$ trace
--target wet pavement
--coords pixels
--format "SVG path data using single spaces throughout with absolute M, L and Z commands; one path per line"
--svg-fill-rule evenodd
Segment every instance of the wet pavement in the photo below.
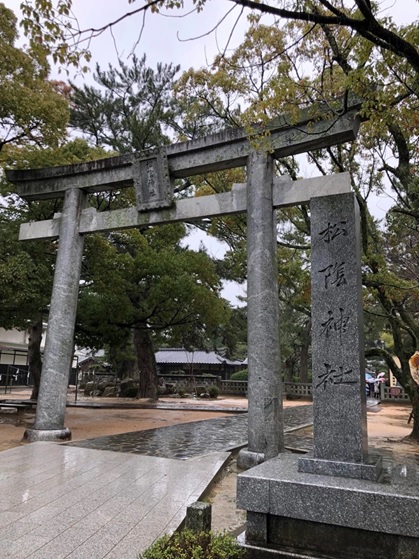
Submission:
M 0 452 L 0 559 L 135 559 L 161 534 L 174 532 L 184 520 L 187 506 L 202 497 L 214 478 L 224 467 L 231 454 L 225 450 L 239 447 L 247 442 L 247 413 L 218 418 L 64 444 L 38 442 Z M 292 437 L 296 430 L 312 421 L 312 405 L 306 405 L 284 409 L 286 437 Z
M 229 452 L 214 452 L 201 457 L 185 461 L 117 452 L 71 447 L 51 442 L 36 442 L 0 452 L 0 559 L 135 559 L 159 537 L 177 530 L 184 520 L 187 507 L 200 498 L 228 460 Z
M 212 419 L 142 431 L 138 431 L 77 441 L 65 444 L 72 446 L 100 450 L 106 450 L 159 457 L 184 460 L 214 452 L 227 451 L 247 445 L 247 414 L 242 414 Z M 284 409 L 285 439 L 285 446 L 296 446 L 300 449 L 300 441 L 294 431 L 312 423 L 312 405 L 304 405 Z

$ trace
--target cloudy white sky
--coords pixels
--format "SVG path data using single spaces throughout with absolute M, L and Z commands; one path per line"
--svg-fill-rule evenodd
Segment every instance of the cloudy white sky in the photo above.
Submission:
M 246 26 L 246 15 L 250 11 L 246 9 L 240 18 L 241 9 L 229 0 L 208 0 L 202 13 L 190 13 L 193 8 L 192 0 L 185 0 L 186 7 L 184 11 L 170 10 L 160 14 L 146 13 L 144 21 L 142 13 L 129 17 L 112 27 L 112 33 L 108 30 L 90 42 L 90 49 L 92 53 L 92 66 L 97 62 L 104 66 L 109 62 L 116 65 L 118 56 L 127 59 L 135 45 L 137 54 L 147 53 L 149 63 L 164 62 L 173 62 L 181 65 L 183 69 L 205 65 L 218 52 L 227 46 L 234 47 L 239 43 Z M 73 11 L 80 29 L 99 28 L 118 19 L 126 13 L 137 9 L 143 5 L 144 0 L 137 0 L 130 4 L 125 0 L 73 0 Z M 399 24 L 409 23 L 418 17 L 419 5 L 417 0 L 380 0 L 381 15 L 389 15 Z M 18 12 L 21 0 L 1 0 L 9 7 Z M 230 38 L 232 28 L 237 22 L 236 27 Z M 138 42 L 141 29 L 143 29 L 141 38 Z M 216 27 L 216 31 L 210 32 Z
M 247 24 L 246 15 L 247 9 L 240 18 L 241 9 L 227 0 L 209 0 L 204 11 L 199 14 L 193 11 L 192 1 L 185 0 L 189 7 L 183 11 L 170 10 L 160 14 L 140 13 L 127 18 L 88 42 L 83 42 L 83 46 L 88 44 L 92 55 L 91 67 L 98 62 L 105 67 L 108 63 L 117 64 L 118 58 L 127 59 L 134 49 L 139 56 L 146 52 L 149 64 L 154 65 L 158 62 L 171 62 L 181 65 L 182 69 L 204 65 L 211 61 L 215 54 L 229 45 L 233 47 L 239 44 Z M 143 0 L 137 0 L 129 5 L 127 0 L 73 0 L 73 12 L 80 30 L 93 28 L 98 29 L 109 23 L 117 20 L 126 13 L 136 10 L 144 4 Z M 19 16 L 19 7 L 22 0 L 1 0 Z
M 239 8 L 224 0 L 210 0 L 203 13 L 191 13 L 175 10 L 167 11 L 164 15 L 147 13 L 144 18 L 142 13 L 133 16 L 114 26 L 112 34 L 108 30 L 90 44 L 95 57 L 102 63 L 109 61 L 116 62 L 118 55 L 124 58 L 129 56 L 137 42 L 137 53 L 146 53 L 149 61 L 153 65 L 157 62 L 173 62 L 181 65 L 183 69 L 205 65 L 221 49 L 225 48 L 232 28 L 240 14 Z M 98 27 L 116 19 L 125 13 L 127 8 L 131 11 L 142 5 L 142 0 L 138 0 L 129 6 L 123 1 L 116 2 L 111 0 L 74 0 L 74 12 L 79 15 L 80 28 Z M 246 17 L 243 15 L 231 40 L 231 46 L 237 45 L 241 38 L 246 25 Z M 210 31 L 220 22 L 216 31 Z M 228 10 L 233 11 L 227 15 Z

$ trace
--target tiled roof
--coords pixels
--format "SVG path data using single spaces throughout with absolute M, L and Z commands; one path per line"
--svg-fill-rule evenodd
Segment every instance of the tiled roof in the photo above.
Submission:
M 189 352 L 181 348 L 168 348 L 166 349 L 160 349 L 155 355 L 157 364 L 215 364 L 219 365 L 223 363 L 231 365 L 236 365 L 247 364 L 247 359 L 245 362 L 233 361 L 220 356 L 214 352 L 207 352 L 203 350 L 196 350 L 192 352 Z

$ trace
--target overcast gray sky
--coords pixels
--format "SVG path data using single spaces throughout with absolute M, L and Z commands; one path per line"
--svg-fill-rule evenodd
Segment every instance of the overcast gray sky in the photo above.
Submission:
M 192 0 L 185 0 L 187 7 L 183 12 L 175 9 L 161 14 L 146 13 L 143 26 L 143 13 L 132 16 L 112 27 L 112 34 L 109 30 L 91 41 L 92 65 L 98 62 L 102 65 L 109 63 L 116 64 L 119 56 L 124 59 L 128 57 L 138 40 L 142 28 L 142 36 L 136 47 L 137 55 L 146 52 L 149 64 L 153 65 L 157 62 L 172 62 L 180 65 L 184 70 L 192 66 L 198 67 L 210 62 L 215 54 L 227 46 L 234 47 L 239 44 L 247 25 L 246 14 L 250 12 L 246 8 L 230 38 L 231 31 L 239 16 L 241 9 L 228 0 L 208 0 L 202 13 L 187 13 L 193 8 Z M 73 0 L 73 11 L 78 21 L 80 29 L 97 28 L 116 20 L 129 11 L 133 11 L 144 4 L 144 0 L 137 0 L 130 5 L 127 0 Z M 418 18 L 419 12 L 419 0 L 381 0 L 381 15 L 391 15 L 397 24 L 407 24 Z M 1 0 L 18 14 L 21 0 Z M 215 32 L 210 32 L 214 27 L 218 27 Z
M 167 11 L 166 15 L 146 13 L 144 21 L 142 13 L 130 17 L 113 27 L 113 32 L 107 31 L 91 43 L 92 52 L 95 59 L 101 63 L 116 62 L 118 55 L 126 59 L 139 39 L 136 53 L 146 53 L 149 63 L 170 62 L 181 64 L 182 69 L 204 65 L 221 49 L 225 48 L 232 28 L 240 13 L 239 8 L 224 0 L 210 0 L 202 13 L 191 13 L 181 18 L 182 12 L 175 10 Z M 124 1 L 100 0 L 74 0 L 74 11 L 78 16 L 81 29 L 100 26 L 115 20 L 126 12 L 141 6 L 143 0 L 139 0 L 131 5 Z M 243 35 L 243 31 L 246 26 L 246 16 L 242 15 L 232 39 L 232 46 L 237 46 Z M 216 32 L 210 32 L 231 8 L 235 8 L 218 27 Z M 141 30 L 143 34 L 139 40 Z

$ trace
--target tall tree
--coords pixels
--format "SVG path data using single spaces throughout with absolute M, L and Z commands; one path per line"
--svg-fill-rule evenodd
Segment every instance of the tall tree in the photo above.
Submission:
M 87 240 L 85 279 L 80 298 L 78 338 L 92 347 L 100 347 L 105 343 L 114 346 L 132 331 L 139 372 L 139 397 L 157 398 L 157 381 L 153 339 L 184 339 L 188 336 L 194 346 L 198 346 L 211 337 L 211 333 L 227 319 L 229 312 L 227 303 L 220 297 L 221 284 L 215 266 L 204 252 L 195 252 L 180 247 L 180 241 L 184 235 L 184 226 L 172 225 L 147 230 L 111 234 L 112 242 L 101 235 L 94 235 Z
M 170 126 L 176 126 L 173 92 L 174 78 L 181 67 L 170 64 L 157 63 L 156 70 L 146 65 L 146 54 L 139 58 L 134 55 L 130 65 L 119 61 L 119 69 L 111 66 L 105 71 L 97 64 L 94 78 L 99 87 L 84 85 L 81 89 L 73 84 L 71 120 L 71 126 L 84 133 L 95 145 L 109 148 L 119 153 L 123 153 L 143 150 L 168 143 Z
M 168 226 L 121 234 L 97 235 L 87 241 L 87 255 L 83 273 L 85 284 L 81 291 L 80 308 L 78 325 L 79 337 L 92 346 L 108 344 L 113 351 L 129 344 L 133 338 L 140 378 L 139 397 L 157 398 L 157 376 L 153 344 L 156 339 L 184 339 L 188 338 L 195 347 L 204 344 L 218 321 L 224 321 L 227 308 L 219 293 L 219 277 L 207 254 L 181 249 L 179 242 L 186 232 L 183 226 Z M 121 153 L 152 148 L 169 142 L 168 131 L 176 126 L 176 106 L 173 98 L 174 78 L 179 67 L 159 64 L 156 71 L 147 67 L 145 56 L 140 59 L 134 58 L 130 66 L 121 63 L 118 69 L 111 67 L 106 71 L 97 68 L 95 78 L 100 88 L 84 86 L 81 90 L 75 87 L 72 97 L 72 124 L 97 145 L 111 147 Z M 114 195 L 112 203 L 130 205 L 135 204 L 133 190 L 127 189 L 117 200 Z M 102 278 L 104 265 L 107 269 L 106 278 Z M 94 259 L 98 253 L 101 259 Z

